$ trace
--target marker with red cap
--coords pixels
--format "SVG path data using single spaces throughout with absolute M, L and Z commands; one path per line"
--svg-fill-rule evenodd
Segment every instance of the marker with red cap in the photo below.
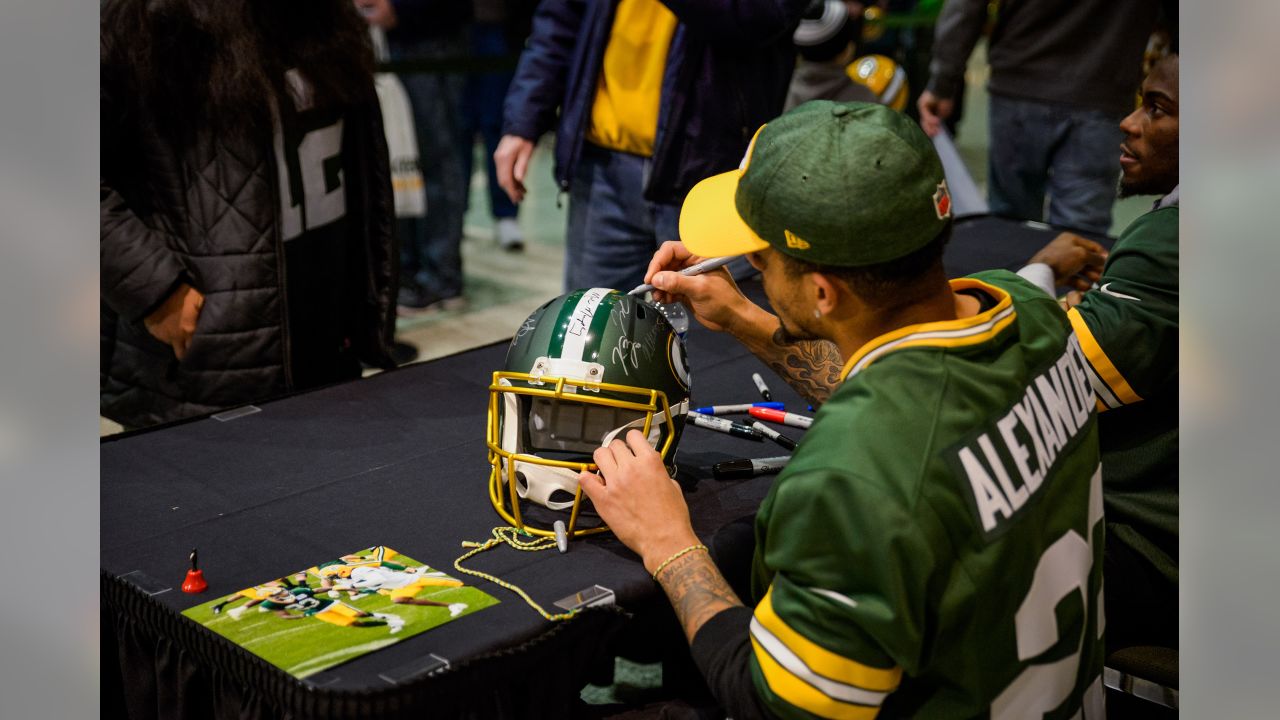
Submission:
M 810 427 L 813 421 L 811 417 L 801 415 L 767 408 L 753 408 L 748 411 L 751 416 L 761 420 L 788 425 L 793 427 L 806 428 Z

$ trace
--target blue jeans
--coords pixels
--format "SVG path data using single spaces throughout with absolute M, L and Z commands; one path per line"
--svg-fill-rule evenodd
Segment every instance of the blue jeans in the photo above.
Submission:
M 401 235 L 401 284 L 416 283 L 428 292 L 446 298 L 462 294 L 463 278 L 460 248 L 469 181 L 464 172 L 464 152 L 470 152 L 470 144 L 461 142 L 461 108 L 464 79 L 461 75 L 417 72 L 400 75 L 412 108 L 427 203 L 426 217 L 401 219 L 398 224 Z M 389 42 L 392 59 L 458 57 L 468 50 L 468 39 L 464 36 L 435 38 L 412 42 Z
M 565 260 L 565 291 L 588 287 L 614 288 L 625 292 L 642 283 L 645 271 L 656 249 L 662 242 L 679 239 L 678 230 L 679 206 L 648 202 L 641 196 L 651 159 L 630 154 L 606 150 L 586 142 L 571 182 Z
M 491 211 L 494 218 L 516 218 L 518 209 L 498 184 L 493 156 L 501 137 L 504 99 L 514 74 L 511 70 L 500 72 L 476 73 L 468 75 L 463 95 L 463 114 L 462 143 L 469 149 L 476 135 L 480 134 L 486 153 L 486 170 Z M 478 22 L 472 26 L 472 56 L 477 58 L 504 57 L 510 53 L 504 25 Z M 470 179 L 473 169 L 473 153 L 467 151 L 464 158 L 464 176 Z
M 1119 176 L 1119 146 L 1123 138 L 1119 125 L 1122 117 L 1098 110 L 1078 109 L 1036 101 L 1016 99 L 990 94 L 988 192 L 991 213 L 1028 220 L 1043 221 L 1046 191 L 1049 197 L 1048 222 L 1054 226 L 1104 234 L 1109 231 Z

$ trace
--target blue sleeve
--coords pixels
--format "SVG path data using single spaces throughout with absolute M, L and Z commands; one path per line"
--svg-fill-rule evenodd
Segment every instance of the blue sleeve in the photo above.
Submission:
M 519 62 L 504 103 L 503 133 L 535 141 L 555 124 L 557 109 L 562 102 L 569 69 L 577 38 L 581 30 L 585 7 L 583 0 L 545 0 L 538 7 L 533 19 L 533 28 Z
M 809 0 L 661 0 L 683 23 L 715 41 L 724 41 L 742 45 L 766 45 L 791 36 Z

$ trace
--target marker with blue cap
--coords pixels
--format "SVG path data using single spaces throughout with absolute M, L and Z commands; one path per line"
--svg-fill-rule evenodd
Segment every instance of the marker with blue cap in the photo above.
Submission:
M 748 413 L 752 407 L 761 407 L 779 410 L 784 410 L 786 405 L 782 402 L 773 401 L 771 402 L 764 402 L 724 405 L 715 405 L 696 408 L 696 412 L 706 415 L 719 415 Z

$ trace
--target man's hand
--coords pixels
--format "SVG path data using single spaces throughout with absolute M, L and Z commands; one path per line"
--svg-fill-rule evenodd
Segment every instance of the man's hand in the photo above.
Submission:
M 160 341 L 171 346 L 177 359 L 182 360 L 187 353 L 204 301 L 204 296 L 189 285 L 182 283 L 151 315 L 144 319 L 144 325 L 149 332 Z
M 595 451 L 594 458 L 600 474 L 584 472 L 579 475 L 582 490 L 591 500 L 600 516 L 619 539 L 640 556 L 647 571 L 651 574 L 681 551 L 701 543 L 691 528 L 688 509 L 678 484 L 668 476 L 660 454 L 651 448 L 640 430 L 632 429 L 626 435 Z M 658 579 L 670 600 L 687 639 L 691 642 L 705 622 L 723 610 L 742 605 L 707 553 L 690 552 L 668 564 Z
M 1059 301 L 1063 309 L 1064 310 L 1069 310 L 1082 302 L 1084 295 L 1081 291 L 1073 291 L 1068 292 L 1066 296 Z
M 356 7 L 369 24 L 387 30 L 394 28 L 397 23 L 397 19 L 394 8 L 389 0 L 355 0 Z
M 917 103 L 921 127 L 930 138 L 936 136 L 941 129 L 943 121 L 951 115 L 954 109 L 954 100 L 941 98 L 935 95 L 930 90 L 925 90 L 918 99 Z
M 1107 255 L 1106 249 L 1099 243 L 1069 232 L 1065 232 L 1060 234 L 1032 257 L 1029 263 L 1044 263 L 1053 270 L 1056 285 L 1071 287 L 1081 291 L 1087 291 L 1100 278 Z
M 600 516 L 619 539 L 640 556 L 647 570 L 652 574 L 660 564 L 675 553 L 699 542 L 691 527 L 688 508 L 679 485 L 668 476 L 661 455 L 650 446 L 641 431 L 633 429 L 626 433 L 625 440 L 617 437 L 607 446 L 597 449 L 593 455 L 600 473 L 582 472 L 578 477 L 583 491 L 589 497 Z
M 699 323 L 713 331 L 732 331 L 734 324 L 740 321 L 754 305 L 742 294 L 727 269 L 723 267 L 700 275 L 689 276 L 679 275 L 679 270 L 702 261 L 700 257 L 690 254 L 681 242 L 669 241 L 662 244 L 651 261 L 646 272 L 645 281 L 655 286 L 654 300 L 661 303 L 684 302 Z
M 518 203 L 522 201 L 526 193 L 524 182 L 535 143 L 525 138 L 513 135 L 503 135 L 494 153 L 494 159 L 499 186 L 505 191 L 513 202 Z

